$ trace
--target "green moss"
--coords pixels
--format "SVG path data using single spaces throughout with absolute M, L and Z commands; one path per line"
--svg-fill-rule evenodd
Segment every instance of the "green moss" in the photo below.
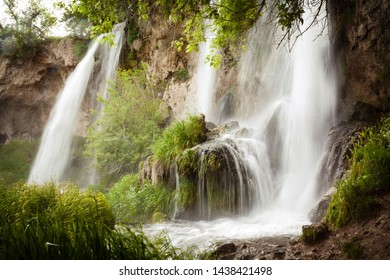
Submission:
M 198 198 L 197 195 L 198 197 L 197 191 L 198 193 L 198 187 L 195 180 L 192 179 L 185 176 L 181 177 L 180 178 L 180 189 L 178 201 L 178 205 L 180 208 L 189 209 L 193 209 Z
M 186 149 L 182 154 L 177 160 L 178 169 L 180 174 L 184 175 L 188 174 L 192 174 L 198 171 L 200 167 L 199 155 L 198 154 L 197 149 Z
M 390 116 L 383 119 L 379 127 L 364 130 L 351 151 L 350 165 L 350 169 L 337 184 L 337 190 L 333 196 L 326 214 L 327 220 L 331 227 L 338 228 L 366 217 L 373 215 L 377 209 L 377 203 L 375 196 L 389 190 L 390 172 L 389 174 L 390 160 Z
M 314 243 L 316 239 L 316 230 L 313 228 L 308 228 L 308 229 L 302 232 L 301 239 L 304 243 L 309 243 L 307 244 Z

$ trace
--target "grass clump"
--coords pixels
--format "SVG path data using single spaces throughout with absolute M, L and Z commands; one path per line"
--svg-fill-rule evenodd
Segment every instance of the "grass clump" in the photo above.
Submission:
M 337 190 L 333 196 L 326 214 L 327 220 L 331 227 L 338 228 L 373 214 L 377 208 L 377 202 L 374 196 L 389 191 L 390 173 L 389 174 L 390 161 L 390 117 L 384 118 L 378 128 L 369 128 L 362 132 L 361 136 L 355 144 L 351 152 L 350 165 L 350 169 L 338 183 Z
M 128 223 L 132 224 L 140 222 L 157 222 L 163 220 L 170 215 L 173 208 L 174 190 L 162 185 L 154 185 L 150 182 L 146 181 L 142 183 L 139 180 L 137 174 L 130 174 L 122 177 L 114 186 L 107 195 L 108 200 L 118 220 L 123 223 Z
M 103 193 L 80 192 L 75 186 L 69 185 L 57 186 L 50 184 L 43 186 L 29 186 L 22 182 L 9 184 L 4 180 L 0 180 L 0 259 L 149 259 L 177 259 L 187 257 L 173 248 L 165 236 L 161 236 L 153 242 L 147 238 L 141 230 L 122 226 L 115 226 L 115 218 Z
M 177 158 L 181 156 L 184 151 L 185 150 L 195 146 L 205 141 L 206 141 L 206 134 L 207 130 L 205 124 L 205 119 L 204 115 L 191 115 L 187 120 L 183 120 L 175 123 L 169 127 L 165 130 L 160 138 L 154 143 L 153 147 L 154 156 L 159 160 L 163 162 L 166 166 L 171 166 Z
M 182 69 L 178 70 L 173 73 L 173 77 L 175 81 L 183 82 L 188 80 L 190 77 L 189 73 L 187 69 Z
M 344 242 L 341 247 L 341 251 L 345 254 L 346 258 L 350 260 L 359 260 L 363 259 L 363 250 L 360 244 L 358 243 L 356 238 L 354 237 L 348 241 Z
M 0 177 L 6 178 L 11 181 L 26 180 L 28 177 L 30 168 L 37 150 L 38 146 L 38 141 L 14 140 L 9 143 L 5 144 L 0 144 Z

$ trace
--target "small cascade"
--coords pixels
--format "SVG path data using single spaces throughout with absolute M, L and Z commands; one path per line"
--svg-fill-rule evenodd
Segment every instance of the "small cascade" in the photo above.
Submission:
M 222 217 L 228 217 L 241 216 L 258 211 L 266 207 L 274 195 L 272 178 L 269 176 L 271 169 L 265 145 L 254 139 L 242 137 L 238 138 L 233 135 L 223 135 L 225 136 L 207 142 L 195 148 L 198 167 L 196 171 L 184 174 L 176 167 L 175 171 L 176 177 L 176 195 L 175 218 L 198 220 L 210 220 Z M 193 201 L 181 201 L 180 196 L 184 196 L 192 197 Z
M 79 116 L 82 103 L 85 95 L 88 89 L 89 84 L 101 84 L 95 90 L 94 94 L 106 91 L 106 81 L 113 78 L 118 62 L 124 36 L 124 32 L 125 22 L 115 27 L 114 31 L 115 45 L 111 47 L 103 46 L 99 43 L 100 37 L 91 45 L 87 53 L 67 79 L 63 89 L 59 94 L 41 138 L 41 143 L 36 156 L 29 176 L 28 183 L 33 183 L 42 184 L 51 181 L 57 182 L 61 180 L 68 179 L 63 177 L 71 159 L 72 145 L 74 141 L 74 137 L 79 121 Z M 91 81 L 96 63 L 95 56 L 99 53 L 102 61 L 100 69 L 94 81 Z

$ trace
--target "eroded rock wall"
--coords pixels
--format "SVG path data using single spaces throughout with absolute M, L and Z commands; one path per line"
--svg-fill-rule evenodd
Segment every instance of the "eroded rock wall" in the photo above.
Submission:
M 44 46 L 36 57 L 28 58 L 21 58 L 13 59 L 0 56 L 0 134 L 9 140 L 18 138 L 27 139 L 32 139 L 39 138 L 42 132 L 56 98 L 57 94 L 63 86 L 65 79 L 77 63 L 77 60 L 72 50 L 73 43 L 69 40 L 62 40 L 60 41 L 51 43 Z
M 339 103 L 341 117 L 348 117 L 352 112 L 354 104 L 359 101 L 372 105 L 386 111 L 390 111 L 390 27 L 390 2 L 386 0 L 328 0 L 331 17 L 331 22 L 333 29 L 333 42 L 336 55 L 340 68 L 340 77 L 343 85 L 341 92 Z

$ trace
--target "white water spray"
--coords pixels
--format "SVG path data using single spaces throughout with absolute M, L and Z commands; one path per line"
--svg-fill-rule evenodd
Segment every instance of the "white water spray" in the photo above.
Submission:
M 80 108 L 92 76 L 95 64 L 95 55 L 101 46 L 98 39 L 89 49 L 85 56 L 70 75 L 66 81 L 63 89 L 59 94 L 43 133 L 40 145 L 29 176 L 28 183 L 33 183 L 42 184 L 51 181 L 57 182 L 64 179 L 63 176 L 65 171 L 69 164 L 74 136 L 79 120 Z M 115 34 L 115 45 L 111 47 L 104 46 L 101 53 L 102 59 L 102 64 L 97 78 L 102 80 L 103 86 L 98 89 L 106 91 L 106 81 L 113 78 L 118 62 L 122 44 L 125 22 L 116 27 Z

